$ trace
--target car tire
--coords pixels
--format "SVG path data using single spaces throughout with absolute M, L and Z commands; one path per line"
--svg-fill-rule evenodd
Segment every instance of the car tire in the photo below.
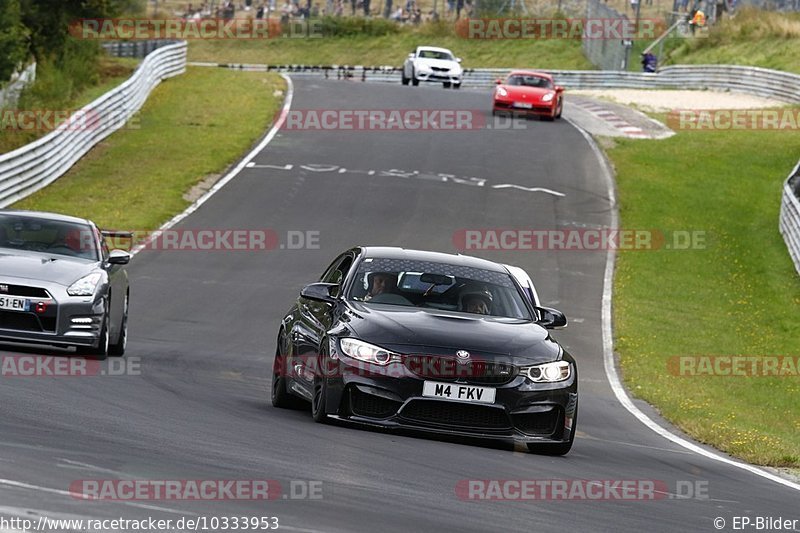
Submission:
M 285 354 L 283 335 L 280 334 L 273 364 L 272 375 L 271 401 L 273 406 L 277 408 L 298 410 L 298 409 L 308 409 L 308 403 L 288 392 L 284 366 Z
M 124 356 L 127 344 L 127 335 L 128 337 L 127 328 L 128 315 L 129 301 L 129 294 L 126 294 L 125 298 L 123 316 L 120 325 L 120 332 L 116 343 L 109 345 L 108 352 L 108 356 L 119 357 Z
M 562 115 L 563 107 L 563 100 L 561 100 L 558 105 L 557 112 L 555 116 L 556 119 L 560 119 Z
M 409 83 L 410 79 L 405 76 L 405 71 L 403 70 L 401 74 L 401 81 L 402 85 L 406 85 L 406 87 Z
M 443 86 L 446 90 L 447 89 L 451 87 L 451 83 L 449 82 L 443 82 Z
M 457 90 L 461 88 L 461 84 L 460 82 L 458 83 L 454 83 L 452 86 L 453 88 Z
M 556 456 L 566 455 L 571 449 L 573 445 L 576 431 L 577 431 L 578 411 L 578 407 L 576 402 L 575 411 L 575 415 L 573 421 L 572 429 L 570 437 L 567 442 L 555 444 L 527 444 L 529 451 L 534 454 Z
M 414 72 L 412 69 L 411 76 L 411 81 L 413 86 L 419 86 L 420 81 L 416 77 Z
M 107 318 L 104 318 L 100 333 L 100 337 L 97 347 L 81 347 L 77 349 L 77 353 L 90 359 L 101 361 L 107 359 L 109 351 L 109 332 L 107 324 Z
M 327 396 L 327 383 L 325 361 L 327 356 L 326 352 L 324 349 L 320 351 L 319 363 L 317 365 L 317 374 L 314 379 L 313 385 L 312 406 L 312 417 L 315 422 L 320 423 L 327 423 L 329 420 L 326 410 Z M 324 340 L 323 346 L 327 345 L 327 340 Z

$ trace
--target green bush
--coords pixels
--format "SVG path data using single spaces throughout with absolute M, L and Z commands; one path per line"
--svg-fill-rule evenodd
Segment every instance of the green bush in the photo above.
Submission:
M 343 17 L 333 17 L 327 16 L 320 19 L 321 25 L 321 32 L 324 37 L 357 36 L 383 36 L 396 34 L 400 32 L 400 28 L 396 22 L 381 18 Z
M 8 80 L 16 69 L 24 62 L 28 55 L 27 32 L 21 21 L 20 5 L 18 0 L 0 0 L 0 82 Z

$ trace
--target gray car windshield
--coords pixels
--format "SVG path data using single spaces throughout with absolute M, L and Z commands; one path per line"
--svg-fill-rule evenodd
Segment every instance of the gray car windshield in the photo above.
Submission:
M 97 260 L 98 254 L 93 228 L 87 225 L 20 215 L 0 213 L 0 250 L 6 249 L 39 252 L 50 254 Z
M 420 307 L 507 318 L 531 320 L 531 316 L 520 293 L 509 274 L 471 267 L 437 262 L 382 258 L 368 258 L 360 263 L 348 299 L 371 303 L 412 307 Z
M 425 49 L 419 51 L 418 57 L 428 59 L 453 60 L 453 56 L 449 53 L 441 51 L 431 50 L 423 50 Z

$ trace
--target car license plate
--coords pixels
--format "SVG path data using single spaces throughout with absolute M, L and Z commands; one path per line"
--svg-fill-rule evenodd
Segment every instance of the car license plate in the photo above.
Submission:
M 465 402 L 493 404 L 495 402 L 496 388 L 467 385 L 455 383 L 442 383 L 429 381 L 425 381 L 423 388 L 423 397 L 441 398 Z
M 517 108 L 530 109 L 533 107 L 531 103 L 523 102 L 514 102 L 513 106 Z
M 29 304 L 27 299 L 5 296 L 0 296 L 0 310 L 29 311 Z

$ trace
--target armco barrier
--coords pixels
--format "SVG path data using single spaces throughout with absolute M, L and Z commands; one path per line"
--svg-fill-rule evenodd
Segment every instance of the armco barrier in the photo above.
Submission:
M 800 273 L 800 164 L 799 162 L 786 181 L 783 188 L 781 208 L 780 210 L 779 229 L 783 237 L 795 266 L 799 275 Z
M 711 89 L 744 93 L 770 98 L 789 103 L 800 103 L 800 75 L 756 67 L 724 65 L 684 65 L 666 67 L 654 73 L 619 71 L 599 71 L 543 70 L 552 74 L 558 84 L 570 89 L 593 89 L 616 88 L 649 89 L 689 89 L 696 90 Z M 344 79 L 358 81 L 400 83 L 400 68 L 393 66 L 288 65 L 191 63 L 200 66 L 214 66 L 246 70 L 261 70 L 290 73 L 301 76 L 321 76 L 331 79 Z M 490 88 L 497 78 L 505 77 L 511 69 L 465 69 L 462 87 L 467 88 Z
M 186 66 L 187 44 L 183 41 L 159 48 L 146 57 L 131 77 L 115 89 L 105 94 L 78 111 L 91 119 L 92 127 L 76 128 L 64 123 L 52 132 L 34 142 L 8 153 L 0 155 L 0 207 L 5 207 L 46 186 L 64 174 L 84 155 L 93 147 L 112 133 L 123 126 L 142 105 L 154 87 L 164 79 L 184 73 Z

